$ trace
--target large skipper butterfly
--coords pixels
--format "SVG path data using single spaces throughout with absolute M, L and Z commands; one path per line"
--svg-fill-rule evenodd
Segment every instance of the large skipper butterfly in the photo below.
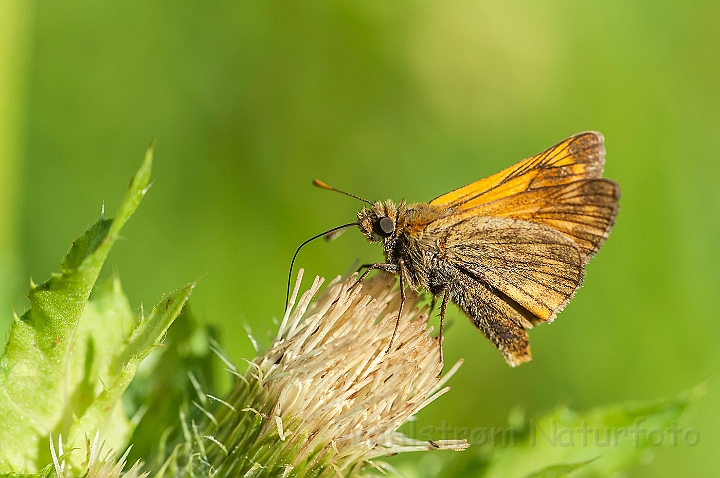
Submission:
M 364 208 L 357 214 L 357 222 L 334 229 L 357 225 L 369 241 L 383 244 L 386 262 L 370 264 L 360 280 L 376 268 L 398 275 L 403 299 L 406 286 L 431 292 L 434 299 L 441 298 L 440 319 L 440 341 L 447 304 L 451 299 L 499 350 L 510 365 L 514 366 L 532 359 L 526 330 L 542 322 L 552 322 L 582 283 L 585 265 L 607 238 L 618 214 L 620 191 L 618 183 L 601 178 L 605 155 L 602 134 L 594 132 L 585 132 L 573 136 L 544 151 L 500 172 L 438 197 L 428 203 L 375 202 Z M 347 194 L 316 180 L 317 186 Z

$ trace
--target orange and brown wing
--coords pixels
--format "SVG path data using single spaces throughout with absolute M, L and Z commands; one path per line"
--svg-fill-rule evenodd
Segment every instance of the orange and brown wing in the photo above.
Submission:
M 602 134 L 595 132 L 587 132 L 577 134 L 536 155 L 526 159 L 500 172 L 433 199 L 429 204 L 445 206 L 457 210 L 468 209 L 532 189 L 568 183 L 582 179 L 601 178 L 605 154 Z
M 435 199 L 430 203 L 449 207 L 455 220 L 473 216 L 505 217 L 533 222 L 551 227 L 573 240 L 582 253 L 585 262 L 594 255 L 608 236 L 617 215 L 620 190 L 616 182 L 601 178 L 605 154 L 602 134 L 589 132 L 575 135 L 539 154 L 485 179 L 476 182 Z
M 474 216 L 484 216 L 503 217 L 528 221 L 548 226 L 572 239 L 583 255 L 585 263 L 596 253 L 607 238 L 614 224 L 619 208 L 618 200 L 620 196 L 619 185 L 613 181 L 605 179 L 588 179 L 565 184 L 534 189 L 478 206 L 471 211 L 464 213 Z

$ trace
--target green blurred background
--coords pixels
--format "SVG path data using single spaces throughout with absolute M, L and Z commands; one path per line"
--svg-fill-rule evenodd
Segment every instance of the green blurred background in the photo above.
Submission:
M 533 416 L 564 402 L 577 410 L 618 401 L 669 396 L 708 380 L 708 393 L 682 425 L 698 428 L 700 444 L 656 449 L 653 461 L 631 469 L 632 476 L 711 476 L 720 446 L 718 321 L 720 200 L 720 3 L 709 1 L 510 1 L 386 2 L 382 1 L 254 2 L 38 2 L 0 0 L 0 287 L 5 325 L 13 307 L 23 311 L 28 279 L 43 280 L 56 270 L 69 242 L 100 215 L 101 205 L 114 212 L 149 141 L 157 139 L 154 186 L 110 258 L 134 304 L 153 304 L 166 292 L 205 275 L 192 298 L 195 314 L 221 328 L 223 343 L 234 361 L 254 355 L 243 324 L 265 339 L 283 308 L 288 263 L 296 246 L 311 235 L 353 219 L 360 202 L 310 187 L 313 177 L 371 199 L 423 201 L 495 172 L 580 130 L 599 130 L 606 136 L 607 176 L 622 184 L 621 215 L 609 241 L 589 266 L 584 287 L 555 323 L 531 331 L 534 361 L 512 370 L 474 327 L 452 307 L 445 345 L 448 363 L 464 357 L 467 361 L 450 383 L 454 390 L 421 412 L 418 423 L 467 427 L 504 425 L 511 410 L 520 406 Z M 330 244 L 314 243 L 303 251 L 298 261 L 308 274 L 332 277 L 345 272 L 357 258 L 365 262 L 381 259 L 381 251 L 352 230 Z

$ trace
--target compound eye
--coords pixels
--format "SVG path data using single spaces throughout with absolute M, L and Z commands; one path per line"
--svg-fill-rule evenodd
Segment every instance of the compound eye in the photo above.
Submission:
M 375 228 L 375 232 L 384 237 L 389 237 L 394 232 L 395 228 L 395 223 L 391 218 L 387 217 L 382 217 L 376 224 Z

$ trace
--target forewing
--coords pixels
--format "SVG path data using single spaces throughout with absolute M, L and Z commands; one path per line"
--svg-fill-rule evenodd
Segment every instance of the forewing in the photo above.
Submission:
M 549 227 L 527 221 L 494 217 L 469 217 L 439 231 L 441 256 L 456 270 L 488 285 L 498 298 L 509 305 L 521 315 L 523 326 L 529 327 L 540 321 L 552 321 L 582 283 L 584 262 L 582 254 L 573 241 Z
M 441 196 L 429 203 L 435 205 L 443 205 L 456 210 L 468 209 L 532 189 L 564 184 L 583 179 L 593 179 L 602 177 L 605 154 L 602 134 L 595 132 L 587 132 L 577 134 L 538 154 L 522 161 L 502 171 Z
M 430 204 L 448 207 L 456 220 L 471 216 L 489 216 L 513 218 L 533 222 L 551 227 L 573 240 L 582 253 L 585 262 L 595 254 L 608 236 L 614 224 L 619 206 L 620 189 L 617 183 L 601 178 L 605 154 L 602 135 L 593 131 L 575 135 L 540 153 L 498 173 L 435 199 Z

